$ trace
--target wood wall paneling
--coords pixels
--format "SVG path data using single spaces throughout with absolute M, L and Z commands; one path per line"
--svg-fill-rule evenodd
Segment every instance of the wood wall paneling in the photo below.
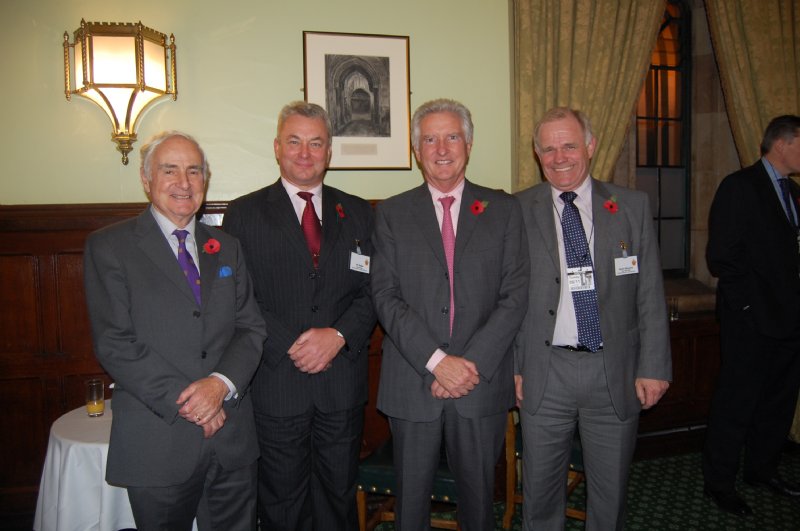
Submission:
M 83 291 L 82 252 L 86 235 L 99 228 L 137 215 L 147 206 L 141 204 L 0 206 L 0 379 L 0 423 L 4 433 L 0 440 L 0 529 L 23 522 L 22 527 L 30 528 L 51 424 L 60 415 L 83 404 L 85 380 L 91 377 L 102 377 L 111 382 L 94 358 Z M 719 361 L 718 331 L 711 315 L 682 315 L 682 319 L 671 326 L 675 380 L 661 404 L 641 416 L 639 446 L 646 449 L 662 446 L 675 437 L 648 436 L 673 429 L 684 430 L 689 426 L 704 422 Z M 378 326 L 370 344 L 369 373 L 369 397 L 365 415 L 364 451 L 369 452 L 389 436 L 388 423 L 375 407 L 379 374 L 382 331 Z M 202 213 L 211 215 L 212 222 L 218 223 L 225 210 L 226 202 L 207 203 Z

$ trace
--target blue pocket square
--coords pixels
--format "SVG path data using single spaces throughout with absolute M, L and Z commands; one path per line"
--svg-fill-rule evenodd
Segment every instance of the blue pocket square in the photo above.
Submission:
M 220 278 L 224 278 L 232 276 L 232 271 L 231 267 L 227 266 L 223 266 L 219 268 L 218 277 Z

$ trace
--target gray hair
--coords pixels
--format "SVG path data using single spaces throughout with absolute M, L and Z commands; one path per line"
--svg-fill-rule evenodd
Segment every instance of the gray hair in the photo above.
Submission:
M 419 149 L 420 131 L 420 122 L 427 116 L 434 113 L 447 112 L 453 113 L 459 117 L 464 134 L 466 143 L 471 145 L 473 138 L 474 128 L 470 111 L 462 103 L 449 99 L 435 99 L 422 104 L 418 107 L 413 116 L 411 124 L 411 141 L 414 148 Z
M 313 119 L 319 119 L 324 122 L 328 138 L 330 144 L 332 137 L 332 125 L 328 114 L 324 108 L 316 104 L 303 101 L 294 101 L 284 106 L 279 113 L 277 127 L 277 135 L 279 136 L 282 128 L 286 120 L 292 116 L 297 115 Z
M 777 140 L 782 139 L 788 143 L 793 141 L 795 137 L 800 136 L 800 116 L 794 115 L 782 115 L 772 119 L 766 129 L 760 146 L 761 156 L 765 155 L 771 151 L 774 144 Z
M 584 134 L 585 145 L 589 145 L 594 135 L 593 136 L 590 120 L 583 112 L 566 107 L 556 107 L 547 111 L 536 124 L 533 133 L 533 145 L 538 154 L 542 148 L 539 142 L 539 135 L 541 127 L 546 123 L 555 121 L 571 117 L 577 120 Z
M 159 132 L 153 136 L 144 143 L 140 149 L 140 167 L 142 172 L 148 181 L 152 180 L 151 168 L 150 167 L 153 154 L 158 146 L 167 140 L 176 137 L 182 138 L 194 144 L 202 156 L 202 169 L 204 181 L 208 181 L 210 176 L 210 172 L 206 154 L 197 141 L 189 134 L 173 130 Z

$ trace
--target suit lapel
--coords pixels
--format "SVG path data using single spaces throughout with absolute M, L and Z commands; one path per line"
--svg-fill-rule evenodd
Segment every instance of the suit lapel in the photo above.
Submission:
M 218 274 L 218 269 L 219 253 L 205 253 L 204 246 L 211 237 L 206 227 L 201 222 L 196 222 L 195 231 L 195 238 L 197 245 L 198 257 L 200 264 L 201 288 L 201 303 L 204 307 L 209 303 L 209 299 L 212 292 L 212 285 L 216 281 Z
M 320 253 L 320 261 L 319 265 L 321 269 L 325 263 L 329 258 L 338 240 L 341 229 L 341 225 L 346 219 L 340 217 L 336 207 L 341 204 L 338 196 L 331 187 L 323 186 L 322 201 L 323 205 L 322 212 L 322 239 Z M 353 248 L 355 248 L 355 242 L 352 242 Z
M 754 166 L 756 172 L 754 187 L 759 197 L 755 204 L 765 205 L 765 209 L 769 211 L 774 218 L 775 226 L 780 226 L 794 233 L 795 231 L 786 213 L 782 200 L 776 192 L 771 178 L 764 165 L 760 159 Z M 790 189 L 794 195 L 798 189 L 790 179 Z M 797 207 L 796 196 L 794 196 L 795 205 Z
M 592 179 L 592 205 L 594 248 L 593 261 L 599 301 L 604 300 L 612 283 L 615 274 L 614 263 L 616 249 L 620 249 L 623 242 L 629 249 L 632 242 L 624 241 L 625 229 L 628 217 L 624 211 L 625 205 L 619 205 L 619 210 L 612 212 L 605 207 L 605 202 L 611 199 L 612 195 L 602 182 Z M 633 249 L 632 253 L 638 253 L 639 249 Z M 652 222 L 652 220 L 646 220 L 643 222 Z M 638 245 L 642 242 L 634 242 Z
M 454 265 L 458 264 L 465 253 L 465 249 L 477 225 L 479 215 L 472 214 L 471 205 L 477 200 L 484 200 L 474 195 L 475 190 L 470 182 L 466 180 L 462 196 L 458 220 L 456 241 L 455 246 Z
M 164 276 L 170 280 L 184 295 L 194 303 L 195 299 L 178 262 L 169 244 L 165 238 L 148 207 L 139 217 L 136 228 L 136 236 L 138 240 L 138 246 L 146 257 L 163 272 Z
M 549 184 L 536 189 L 540 192 L 532 197 L 532 214 L 535 220 L 546 249 L 552 261 L 556 271 L 560 271 L 560 260 L 552 199 L 552 188 Z
M 420 232 L 423 236 L 431 248 L 434 255 L 446 272 L 447 266 L 442 240 L 441 231 L 436 216 L 430 193 L 427 186 L 424 182 L 422 185 L 414 190 L 411 196 L 411 203 L 410 208 L 412 216 L 418 227 Z
M 297 253 L 301 260 L 306 261 L 310 267 L 312 260 L 304 235 L 293 206 L 287 192 L 279 180 L 268 188 L 268 199 L 264 207 L 264 218 L 270 220 L 270 224 L 276 227 L 281 227 L 292 249 Z M 278 252 L 284 252 L 283 248 Z

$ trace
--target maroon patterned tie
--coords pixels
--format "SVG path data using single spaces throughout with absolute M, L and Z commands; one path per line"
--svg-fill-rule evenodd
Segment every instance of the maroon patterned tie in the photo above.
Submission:
M 320 220 L 317 215 L 312 200 L 313 193 L 300 191 L 296 194 L 307 202 L 302 215 L 301 225 L 307 244 L 309 250 L 312 256 L 314 267 L 317 268 L 319 259 L 322 232 Z
M 185 230 L 175 229 L 172 234 L 178 238 L 178 260 L 189 285 L 193 293 L 199 307 L 201 304 L 201 282 L 198 270 L 191 256 L 187 251 L 185 242 L 189 232 Z
M 451 196 L 446 196 L 439 199 L 443 207 L 442 230 L 442 238 L 447 264 L 450 289 L 450 305 L 449 309 L 450 325 L 450 334 L 452 335 L 455 308 L 454 305 L 454 281 L 453 277 L 454 265 L 455 235 L 451 212 L 450 210 L 455 198 Z

